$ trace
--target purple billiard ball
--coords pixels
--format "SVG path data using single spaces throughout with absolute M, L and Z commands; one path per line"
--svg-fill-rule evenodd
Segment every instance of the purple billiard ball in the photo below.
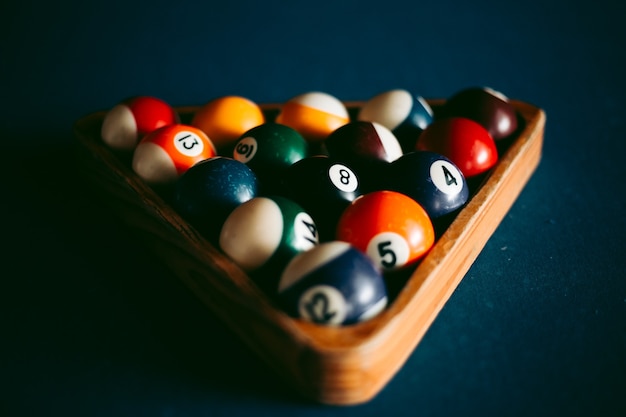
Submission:
M 422 205 L 432 220 L 437 219 L 455 212 L 464 206 L 469 197 L 469 190 L 467 182 L 460 169 L 448 158 L 440 154 L 429 151 L 413 151 L 406 154 L 391 164 L 389 172 L 389 188 L 407 195 Z

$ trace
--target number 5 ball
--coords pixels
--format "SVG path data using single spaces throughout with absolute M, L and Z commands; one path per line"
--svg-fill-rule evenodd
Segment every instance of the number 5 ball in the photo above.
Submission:
M 281 275 L 278 291 L 280 301 L 288 314 L 315 323 L 332 326 L 347 325 L 365 321 L 377 315 L 386 307 L 388 300 L 386 287 L 382 275 L 367 256 L 346 242 L 330 241 L 319 245 L 310 250 L 297 255 L 291 260 Z
M 399 192 L 385 190 L 372 192 L 361 196 L 354 200 L 345 210 L 339 220 L 337 227 L 337 240 L 344 241 L 349 243 L 369 256 L 380 269 L 384 271 L 396 270 L 413 264 L 421 258 L 433 245 L 435 238 L 434 228 L 430 219 L 421 205 L 411 198 Z

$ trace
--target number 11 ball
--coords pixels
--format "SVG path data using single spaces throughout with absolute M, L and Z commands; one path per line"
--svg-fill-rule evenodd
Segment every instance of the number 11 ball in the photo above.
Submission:
M 288 314 L 311 322 L 330 326 L 349 325 L 367 320 L 377 315 L 386 307 L 388 300 L 386 287 L 382 275 L 367 256 L 346 242 L 330 241 L 319 245 L 294 257 L 286 267 L 281 276 L 278 291 L 279 299 Z

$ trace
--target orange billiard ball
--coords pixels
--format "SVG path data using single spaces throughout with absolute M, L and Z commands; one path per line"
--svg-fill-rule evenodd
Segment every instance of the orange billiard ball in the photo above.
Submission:
M 158 98 L 150 96 L 136 96 L 123 101 L 109 110 L 105 116 L 101 128 L 101 136 L 104 143 L 113 149 L 130 151 L 134 149 L 141 139 L 147 134 L 163 126 L 179 123 L 179 117 L 176 111 L 166 102 Z
M 228 148 L 232 145 L 247 131 L 265 122 L 265 116 L 260 106 L 250 99 L 240 96 L 231 95 L 227 96 L 222 96 L 211 100 L 202 106 L 195 112 L 191 122 L 191 125 L 200 129 L 209 137 L 221 154 L 228 154 L 233 152 Z M 228 149 L 223 152 L 220 152 L 224 149 Z
M 282 124 L 286 125 L 296 130 L 309 141 L 314 142 L 320 142 L 326 139 L 329 134 L 350 121 L 349 113 L 345 105 L 336 97 L 327 93 L 314 91 L 295 96 L 284 103 L 279 113 L 276 118 L 276 122 Z
M 382 271 L 397 270 L 414 264 L 425 255 L 434 243 L 435 237 L 433 224 L 423 207 L 413 199 L 399 192 L 384 190 L 364 194 L 355 199 L 343 212 L 338 222 L 336 240 L 348 242 L 369 256 Z
M 143 180 L 152 185 L 160 185 L 174 183 L 179 176 L 200 161 L 216 156 L 216 151 L 214 145 L 204 132 L 197 128 L 182 124 L 175 124 L 160 128 L 146 135 L 137 146 L 133 154 L 132 168 Z

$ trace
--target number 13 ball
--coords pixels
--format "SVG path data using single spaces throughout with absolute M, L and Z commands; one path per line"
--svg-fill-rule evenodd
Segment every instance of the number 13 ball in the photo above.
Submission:
M 353 324 L 367 320 L 379 314 L 387 305 L 387 292 L 382 275 L 367 256 L 346 242 L 330 241 L 319 245 L 294 257 L 286 267 L 281 276 L 278 291 L 280 301 L 288 314 L 315 323 L 332 326 Z

